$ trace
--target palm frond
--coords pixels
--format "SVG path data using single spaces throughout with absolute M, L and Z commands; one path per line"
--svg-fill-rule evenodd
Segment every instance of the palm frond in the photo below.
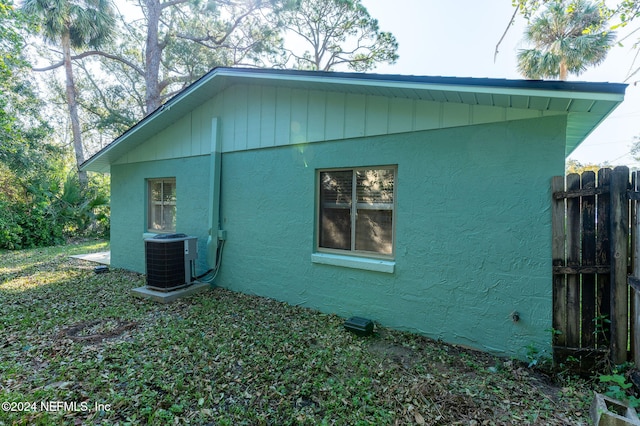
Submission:
M 546 9 L 538 16 L 534 18 L 524 32 L 523 39 L 533 48 L 523 50 L 518 53 L 518 71 L 528 78 L 556 78 L 560 76 L 560 65 L 564 63 L 570 73 L 578 75 L 585 71 L 589 66 L 594 66 L 603 62 L 609 50 L 615 42 L 616 38 L 615 32 L 609 31 L 597 5 L 586 0 L 554 0 L 548 4 Z

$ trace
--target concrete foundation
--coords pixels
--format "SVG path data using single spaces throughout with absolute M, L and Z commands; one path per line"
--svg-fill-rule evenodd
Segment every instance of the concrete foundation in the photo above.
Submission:
M 211 284 L 199 282 L 195 282 L 187 287 L 167 292 L 159 291 L 147 288 L 146 286 L 135 288 L 131 290 L 132 294 L 137 297 L 146 298 L 161 303 L 169 303 L 174 301 L 179 298 L 206 291 L 211 288 Z

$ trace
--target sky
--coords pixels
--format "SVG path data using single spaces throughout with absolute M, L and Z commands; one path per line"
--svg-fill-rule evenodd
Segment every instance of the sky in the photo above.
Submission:
M 392 32 L 399 44 L 399 60 L 393 65 L 381 64 L 372 72 L 411 75 L 523 79 L 517 71 L 516 58 L 518 49 L 526 47 L 521 42 L 525 24 L 521 16 L 509 31 L 494 62 L 494 50 L 513 13 L 510 0 L 459 0 L 453 1 L 431 0 L 361 0 L 371 16 L 378 20 L 380 30 Z M 625 101 L 568 157 L 584 164 L 601 164 L 607 162 L 612 166 L 623 165 L 640 168 L 640 163 L 634 160 L 629 153 L 634 136 L 640 136 L 640 81 L 634 86 L 633 81 L 640 80 L 640 73 L 627 82 L 629 86 L 626 90 Z M 635 52 L 631 47 L 636 38 L 629 38 L 623 46 L 612 49 L 604 63 L 578 76 L 570 76 L 569 80 L 578 81 L 623 83 L 632 64 Z

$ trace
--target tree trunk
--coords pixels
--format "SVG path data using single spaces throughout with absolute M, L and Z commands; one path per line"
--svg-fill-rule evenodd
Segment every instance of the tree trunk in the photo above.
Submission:
M 77 167 L 79 181 L 82 188 L 87 187 L 88 179 L 86 171 L 81 171 L 80 166 L 85 160 L 80 123 L 78 115 L 78 108 L 76 98 L 76 92 L 73 74 L 71 58 L 70 36 L 67 30 L 62 36 L 63 57 L 66 80 L 66 94 L 67 102 L 71 124 L 73 143 Z
M 563 81 L 567 80 L 568 72 L 567 65 L 565 61 L 561 61 L 560 64 L 559 79 Z
M 160 45 L 158 36 L 160 16 L 162 12 L 162 8 L 159 0 L 145 0 L 147 11 L 147 36 L 145 48 L 145 76 L 146 92 L 145 96 L 146 110 L 147 115 L 157 109 L 161 104 L 159 81 L 159 74 L 162 51 L 162 46 Z

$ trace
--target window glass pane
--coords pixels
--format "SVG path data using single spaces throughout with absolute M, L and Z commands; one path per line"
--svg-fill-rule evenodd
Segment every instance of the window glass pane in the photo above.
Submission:
M 158 231 L 175 231 L 176 221 L 176 183 L 175 179 L 155 179 L 149 181 L 149 186 L 148 229 Z
M 176 199 L 176 187 L 175 182 L 169 181 L 164 181 L 163 184 L 163 201 L 167 202 L 170 201 L 175 201 Z
M 176 207 L 173 205 L 165 205 L 163 209 L 163 217 L 162 230 L 175 230 L 176 218 Z
M 359 170 L 356 172 L 357 186 L 357 197 L 358 203 L 364 203 L 373 205 L 378 204 L 393 204 L 394 174 L 394 169 L 370 169 L 366 170 Z
M 155 181 L 151 183 L 151 200 L 154 201 L 161 201 L 162 197 L 162 182 L 158 181 Z
M 359 209 L 356 221 L 356 235 L 355 250 L 367 251 L 389 255 L 393 253 L 393 212 L 390 210 L 365 210 Z
M 319 247 L 349 250 L 351 249 L 351 208 L 353 173 L 352 171 L 333 171 L 320 173 L 321 188 L 320 195 L 320 210 L 319 214 L 320 218 L 319 243 Z
M 320 183 L 320 198 L 318 232 L 318 247 L 352 251 L 376 253 L 382 255 L 393 255 L 393 233 L 395 167 L 330 171 L 321 171 L 319 175 Z
M 351 215 L 349 209 L 338 209 L 326 208 L 321 213 L 319 243 L 320 247 L 348 250 L 351 250 Z
M 151 209 L 150 228 L 156 230 L 161 230 L 162 228 L 161 222 L 162 212 L 162 206 L 159 204 L 152 204 Z
M 352 196 L 352 180 L 353 172 L 350 170 L 346 171 L 340 171 L 324 172 L 320 173 L 321 187 L 321 201 L 323 207 L 331 204 L 346 207 L 350 207 Z

